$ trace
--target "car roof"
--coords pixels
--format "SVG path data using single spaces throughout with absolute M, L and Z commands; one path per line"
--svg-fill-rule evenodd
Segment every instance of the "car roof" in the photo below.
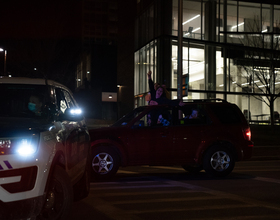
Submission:
M 36 85 L 51 85 L 53 86 L 66 88 L 68 88 L 63 85 L 59 83 L 52 80 L 48 80 L 41 78 L 37 78 L 19 77 L 14 77 L 0 76 L 0 84 L 19 84 Z

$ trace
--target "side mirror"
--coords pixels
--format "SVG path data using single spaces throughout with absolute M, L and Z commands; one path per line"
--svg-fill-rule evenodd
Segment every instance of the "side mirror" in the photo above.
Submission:
M 64 114 L 61 114 L 60 116 L 60 120 L 75 121 L 79 121 L 84 119 L 82 112 L 83 111 L 79 108 L 69 108 L 65 110 Z

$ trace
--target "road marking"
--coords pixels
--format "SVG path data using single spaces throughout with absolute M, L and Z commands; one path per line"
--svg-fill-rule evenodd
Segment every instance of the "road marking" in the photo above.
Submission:
M 95 187 L 90 190 L 101 190 L 118 189 L 132 189 L 149 188 L 161 188 L 159 187 L 166 188 L 170 188 L 175 187 L 169 184 L 158 184 L 156 185 L 140 185 L 128 186 L 130 185 L 115 186 L 107 187 L 109 186 L 104 187 L 100 186 L 102 187 Z M 146 184 L 147 182 L 148 181 L 143 181 L 143 184 Z M 131 184 L 128 182 L 126 182 L 126 184 Z M 91 182 L 91 186 L 93 185 Z
M 223 204 L 223 210 L 232 210 L 242 208 L 254 208 L 261 207 L 277 211 L 280 211 L 280 209 L 277 205 L 225 192 L 195 185 L 184 182 L 170 180 L 153 176 L 145 176 L 141 178 L 151 179 L 148 181 L 135 181 L 91 183 L 91 190 L 95 192 L 94 204 L 89 204 L 109 217 L 116 220 L 129 219 L 137 220 L 140 219 L 137 215 L 153 213 L 172 212 L 177 212 L 215 210 L 220 210 L 221 206 L 218 201 L 229 201 L 229 204 Z M 213 202 L 206 206 L 188 207 L 164 207 L 164 209 L 160 208 L 145 209 L 145 207 L 133 209 L 128 208 L 124 209 L 128 204 L 128 207 L 139 204 L 147 204 L 148 207 L 156 203 L 168 203 L 200 201 L 206 201 L 208 200 Z M 245 217 L 236 215 L 230 219 L 269 219 L 275 217 L 275 215 L 267 216 L 268 218 L 262 215 L 258 216 L 249 216 Z M 118 198 L 119 196 L 130 197 L 134 199 L 114 200 L 109 203 L 103 199 L 113 197 Z M 129 189 L 142 189 L 148 188 L 156 190 L 140 192 L 129 191 Z M 179 198 L 169 198 L 168 194 L 174 194 L 172 193 L 186 194 Z M 256 178 L 256 180 L 267 181 L 271 182 L 274 179 L 264 178 Z M 162 193 L 167 194 L 164 199 L 156 197 L 158 195 L 162 195 Z M 196 196 L 192 196 L 192 193 L 203 193 Z M 231 204 L 230 200 L 238 203 L 236 204 Z M 129 184 L 138 184 L 132 186 Z M 176 190 L 172 190 L 172 188 L 177 188 Z M 110 189 L 114 189 L 114 191 L 110 191 Z M 123 192 L 117 189 L 124 190 Z M 137 198 L 139 196 L 143 196 L 141 197 Z
M 89 204 L 94 208 L 105 214 L 109 217 L 116 220 L 129 219 L 137 220 L 140 219 L 137 215 L 153 213 L 172 212 L 176 212 L 208 210 L 220 210 L 221 206 L 211 202 L 210 205 L 194 207 L 169 207 L 162 209 L 158 208 L 154 209 L 135 209 L 125 208 L 132 204 L 134 205 L 147 203 L 147 206 L 157 203 L 171 203 L 212 200 L 215 201 L 223 200 L 228 201 L 234 201 L 238 204 L 224 204 L 222 209 L 255 208 L 259 207 L 280 212 L 280 209 L 278 205 L 262 201 L 252 198 L 248 198 L 234 194 L 203 187 L 197 185 L 189 184 L 187 180 L 182 181 L 176 181 L 153 176 L 146 176 L 144 175 L 140 177 L 134 177 L 128 180 L 124 179 L 120 182 L 99 182 L 91 183 L 91 194 L 95 194 L 94 204 Z M 246 219 L 267 219 L 274 218 L 275 215 L 265 215 L 254 216 L 233 216 L 227 219 L 243 220 Z M 180 167 L 150 166 L 141 166 L 153 169 L 162 169 L 180 171 L 184 171 L 184 169 Z M 256 177 L 251 179 L 254 180 L 261 181 L 280 184 L 280 179 L 260 177 Z M 167 195 L 175 193 L 186 194 L 186 196 L 171 198 Z M 137 174 L 140 172 L 133 172 L 119 169 L 119 173 L 128 174 Z M 271 167 L 263 167 L 262 170 L 276 170 Z M 114 201 L 107 202 L 104 198 L 109 199 L 114 197 Z M 121 196 L 128 197 L 128 199 L 115 199 Z M 163 200 L 159 195 L 166 194 L 166 196 Z M 237 172 L 245 172 L 241 169 L 237 169 Z M 192 193 L 196 193 L 197 196 L 192 196 Z M 140 189 L 138 193 L 137 191 L 132 189 Z
M 122 174 L 136 174 L 139 172 L 135 172 L 123 170 L 119 169 L 117 173 Z
M 253 179 L 255 180 L 267 182 L 275 183 L 280 184 L 280 179 L 268 178 L 261 177 L 257 177 Z
M 244 197 L 229 193 L 221 191 L 215 190 L 213 190 L 209 188 L 202 187 L 195 185 L 189 184 L 184 182 L 174 181 L 166 179 L 161 179 L 157 177 L 154 177 L 154 180 L 157 181 L 163 181 L 166 183 L 168 183 L 174 186 L 179 186 L 198 191 L 207 193 L 218 196 L 219 197 L 234 200 L 242 202 L 240 203 L 245 203 L 250 204 L 254 206 L 261 206 L 266 208 L 273 209 L 279 211 L 280 211 L 280 207 L 277 206 L 277 205 L 257 200 Z
M 206 207 L 208 208 L 201 206 L 203 207 L 196 207 L 172 208 L 167 208 L 161 209 L 143 210 L 132 210 L 126 211 L 127 213 L 135 215 L 135 214 L 152 213 L 162 213 L 163 211 L 166 212 L 177 212 L 190 211 L 194 211 L 213 210 L 221 210 L 221 205 L 210 205 Z M 222 209 L 226 210 L 240 208 L 246 208 L 255 207 L 254 205 L 244 204 L 241 204 L 237 205 L 224 205 L 223 204 Z

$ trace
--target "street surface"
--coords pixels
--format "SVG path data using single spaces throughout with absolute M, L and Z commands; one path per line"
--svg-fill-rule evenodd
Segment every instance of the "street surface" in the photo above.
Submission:
M 111 181 L 95 182 L 91 182 L 91 191 L 89 197 L 74 204 L 69 220 L 91 220 L 95 219 L 104 220 L 112 220 L 169 219 L 235 219 L 239 220 L 258 219 L 264 220 L 271 219 L 280 219 L 280 160 L 270 160 L 268 161 L 252 161 L 238 162 L 231 175 L 225 178 L 211 178 L 207 177 L 205 171 L 198 174 L 192 174 L 188 173 L 179 167 L 153 167 L 145 166 L 121 168 L 115 177 Z

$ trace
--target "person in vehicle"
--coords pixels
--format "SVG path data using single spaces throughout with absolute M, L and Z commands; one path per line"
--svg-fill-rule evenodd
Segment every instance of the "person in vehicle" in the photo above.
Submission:
M 160 86 L 160 84 L 158 83 L 154 83 L 151 78 L 151 76 L 152 72 L 150 70 L 147 74 L 148 78 L 148 82 L 150 91 L 149 92 L 146 96 L 145 99 L 148 103 L 149 105 L 151 100 L 155 100 L 156 92 L 156 91 Z
M 41 99 L 37 96 L 33 95 L 31 95 L 29 99 L 28 105 L 28 109 L 36 116 L 40 116 L 41 114 L 42 103 Z
M 165 104 L 173 106 L 182 106 L 184 105 L 183 101 L 178 99 L 176 100 L 171 100 L 166 97 L 167 96 L 167 92 L 165 86 L 161 85 L 162 86 L 157 86 L 157 88 L 156 90 L 153 82 L 151 78 L 151 71 L 149 71 L 147 75 L 148 75 L 150 92 L 151 94 L 151 100 L 149 101 L 149 105 L 158 105 Z
M 199 111 L 196 109 L 192 109 L 192 113 L 189 115 L 184 118 L 186 119 L 197 119 L 199 115 Z

